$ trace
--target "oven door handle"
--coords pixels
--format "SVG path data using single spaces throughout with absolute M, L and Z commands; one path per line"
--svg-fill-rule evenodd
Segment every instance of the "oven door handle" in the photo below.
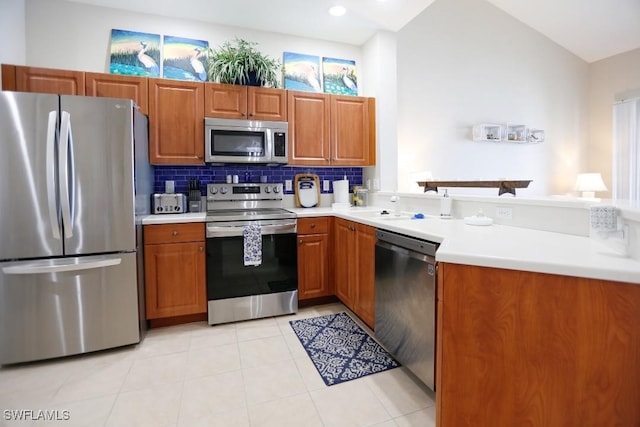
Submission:
M 206 238 L 229 237 L 242 237 L 243 233 L 244 227 L 240 226 L 217 226 L 209 224 L 206 227 Z M 286 223 L 288 224 L 265 225 L 261 226 L 261 234 L 263 235 L 297 233 L 297 228 L 295 223 Z

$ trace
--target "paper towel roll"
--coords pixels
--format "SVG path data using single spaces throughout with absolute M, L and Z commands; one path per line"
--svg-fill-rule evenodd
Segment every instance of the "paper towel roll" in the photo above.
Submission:
M 349 204 L 349 180 L 340 180 L 338 181 L 333 181 L 333 187 L 334 203 Z

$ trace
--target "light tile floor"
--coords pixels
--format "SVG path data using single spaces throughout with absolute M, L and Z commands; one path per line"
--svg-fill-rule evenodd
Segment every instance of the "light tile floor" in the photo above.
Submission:
M 227 426 L 328 427 L 351 426 L 415 426 L 426 427 L 435 425 L 435 395 L 402 367 L 329 387 L 325 385 L 289 325 L 290 320 L 348 311 L 342 304 L 337 303 L 300 309 L 297 314 L 210 327 L 202 322 L 150 330 L 141 344 L 97 353 L 0 369 L 0 426 L 138 426 L 167 427 Z M 67 421 L 15 421 L 7 410 L 57 410 L 60 418 L 68 413 Z

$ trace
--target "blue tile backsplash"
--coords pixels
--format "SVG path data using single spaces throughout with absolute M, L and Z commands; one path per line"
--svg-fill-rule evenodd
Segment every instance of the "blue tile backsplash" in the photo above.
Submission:
M 294 180 L 296 174 L 303 173 L 313 173 L 319 176 L 321 190 L 323 180 L 333 181 L 342 179 L 346 175 L 351 186 L 363 184 L 363 171 L 362 167 L 342 168 L 318 168 L 308 167 L 249 165 L 232 165 L 212 166 L 207 165 L 203 166 L 155 166 L 154 192 L 163 194 L 165 187 L 165 181 L 170 180 L 175 181 L 175 191 L 183 193 L 188 192 L 188 183 L 191 178 L 200 180 L 202 195 L 206 190 L 206 184 L 226 182 L 226 175 L 238 175 L 240 184 L 245 182 L 244 178 L 247 171 L 250 175 L 250 182 L 260 182 L 260 176 L 267 176 L 268 182 L 284 184 L 284 180 Z M 285 194 L 293 194 L 293 191 L 285 191 Z M 330 191 L 321 193 L 332 193 L 332 185 Z

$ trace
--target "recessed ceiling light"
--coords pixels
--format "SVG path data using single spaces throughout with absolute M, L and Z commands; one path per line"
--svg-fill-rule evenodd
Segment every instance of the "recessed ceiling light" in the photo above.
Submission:
M 333 16 L 341 16 L 345 14 L 346 13 L 346 9 L 344 6 L 336 5 L 338 6 L 334 6 L 329 9 L 329 13 Z

